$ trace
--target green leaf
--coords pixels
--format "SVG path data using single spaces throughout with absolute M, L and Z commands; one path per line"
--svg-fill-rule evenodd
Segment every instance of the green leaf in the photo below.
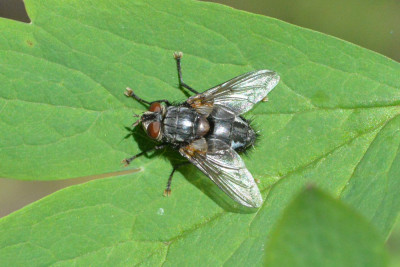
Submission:
M 261 265 L 266 237 L 292 198 L 307 184 L 312 183 L 346 202 L 365 217 L 386 237 L 393 225 L 400 206 L 399 190 L 400 98 L 400 65 L 382 56 L 343 41 L 265 17 L 242 12 L 214 4 L 188 1 L 39 1 L 26 1 L 31 25 L 0 19 L 1 89 L 0 94 L 0 176 L 16 179 L 51 180 L 102 174 L 109 177 L 62 190 L 0 220 L 0 258 L 11 264 L 86 264 L 118 263 L 122 265 L 143 264 L 187 265 L 200 262 L 205 265 Z M 169 151 L 135 160 L 128 169 L 120 165 L 121 159 L 155 145 L 138 129 L 132 138 L 124 139 L 129 133 L 125 128 L 135 122 L 131 114 L 145 111 L 146 107 L 122 95 L 128 85 L 143 99 L 185 100 L 185 95 L 177 87 L 176 67 L 172 55 L 173 51 L 183 51 L 183 75 L 186 82 L 201 91 L 250 70 L 271 69 L 279 73 L 282 81 L 270 94 L 268 103 L 259 103 L 246 117 L 254 117 L 255 128 L 261 131 L 260 140 L 248 156 L 243 156 L 248 168 L 257 179 L 265 201 L 263 207 L 256 212 L 238 209 L 219 189 L 193 166 L 187 166 L 175 174 L 171 198 L 163 198 L 162 193 L 173 162 L 180 160 L 180 155 Z M 140 172 L 114 177 L 124 171 L 133 172 L 140 167 Z
M 400 266 L 400 256 L 398 252 L 400 251 L 400 215 L 397 219 L 397 221 L 394 226 L 391 234 L 388 240 L 387 241 L 387 245 L 390 255 L 390 262 L 389 266 L 393 267 L 397 267 Z
M 271 234 L 270 239 L 265 249 L 265 266 L 387 266 L 387 253 L 382 239 L 366 220 L 339 201 L 334 199 L 318 190 L 312 188 L 302 192 L 287 208 Z

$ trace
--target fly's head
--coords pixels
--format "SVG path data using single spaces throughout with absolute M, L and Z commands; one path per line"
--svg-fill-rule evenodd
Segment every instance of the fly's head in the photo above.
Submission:
M 137 121 L 132 125 L 134 126 L 139 125 L 137 124 L 141 123 L 145 131 L 149 137 L 153 139 L 158 141 L 162 140 L 163 135 L 162 134 L 162 120 L 166 110 L 165 106 L 158 102 L 153 102 L 150 106 L 148 111 L 144 112 L 138 121 Z

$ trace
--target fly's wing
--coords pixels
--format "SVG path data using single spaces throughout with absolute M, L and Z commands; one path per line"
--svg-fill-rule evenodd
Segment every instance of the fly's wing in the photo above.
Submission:
M 227 107 L 233 111 L 238 115 L 242 114 L 250 110 L 257 103 L 267 96 L 268 93 L 278 84 L 280 77 L 276 72 L 268 70 L 258 70 L 241 75 L 206 91 L 203 93 L 192 97 L 188 99 L 188 103 L 191 103 L 192 99 L 201 99 L 201 103 L 213 103 L 213 105 L 221 105 Z
M 231 148 L 228 144 L 218 139 L 208 139 L 207 141 L 203 138 L 201 138 L 184 147 L 179 150 L 181 154 L 185 157 L 205 174 L 227 194 L 234 200 L 243 205 L 249 207 L 260 207 L 262 203 L 262 198 L 259 190 L 251 174 L 247 169 L 243 161 L 236 151 Z

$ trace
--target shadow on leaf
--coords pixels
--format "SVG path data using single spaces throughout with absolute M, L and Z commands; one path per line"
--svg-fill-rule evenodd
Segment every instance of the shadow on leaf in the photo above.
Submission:
M 195 186 L 222 208 L 226 211 L 237 213 L 254 213 L 257 209 L 245 207 L 237 203 L 224 193 L 221 189 L 199 170 L 193 165 L 188 165 L 180 168 L 175 171 L 181 173 L 185 178 L 188 181 Z M 129 133 L 123 138 L 127 139 L 132 137 L 133 139 L 138 145 L 141 151 L 147 150 L 157 145 L 157 143 L 147 137 L 141 126 L 138 126 L 134 128 L 124 127 Z M 180 155 L 178 151 L 174 150 L 169 146 L 165 149 L 156 151 L 144 155 L 145 157 L 150 158 L 161 155 L 168 159 L 171 164 L 171 172 L 172 170 L 172 166 L 188 161 Z M 166 172 L 165 177 L 165 181 L 167 182 L 170 172 Z M 173 192 L 173 181 L 171 188 Z

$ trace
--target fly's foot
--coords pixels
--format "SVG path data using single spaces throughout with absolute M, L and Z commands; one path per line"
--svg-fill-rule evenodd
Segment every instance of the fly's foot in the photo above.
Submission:
M 166 188 L 164 191 L 163 196 L 168 197 L 171 195 L 171 189 L 170 188 Z
M 262 100 L 263 102 L 267 102 L 269 100 L 268 97 L 269 96 L 264 97 Z
M 256 184 L 260 184 L 260 180 L 256 178 L 254 179 Z
M 138 125 L 139 125 L 139 124 L 141 121 L 141 119 L 138 119 L 137 121 L 133 123 L 131 127 L 134 128 Z
M 131 88 L 127 87 L 125 93 L 124 94 L 128 97 L 134 96 L 133 95 L 133 90 Z
M 121 161 L 121 165 L 122 163 L 126 168 L 130 163 L 131 162 L 127 159 L 125 159 Z
M 173 54 L 175 59 L 181 59 L 183 55 L 183 53 L 181 52 L 174 52 L 174 54 Z

